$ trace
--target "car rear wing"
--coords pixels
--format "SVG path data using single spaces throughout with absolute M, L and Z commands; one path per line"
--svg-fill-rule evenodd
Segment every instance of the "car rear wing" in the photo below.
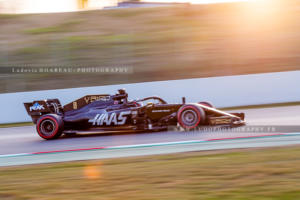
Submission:
M 48 99 L 46 100 L 39 100 L 31 102 L 28 102 L 24 103 L 24 105 L 29 116 L 30 115 L 31 117 L 33 122 L 36 123 L 38 119 L 41 116 L 45 114 L 52 113 L 62 113 L 63 111 L 62 107 L 58 99 Z

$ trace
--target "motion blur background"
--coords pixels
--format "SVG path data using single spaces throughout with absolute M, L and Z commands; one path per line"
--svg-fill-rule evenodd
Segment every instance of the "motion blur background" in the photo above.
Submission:
M 224 199 L 291 200 L 300 199 L 300 172 L 299 147 L 284 147 L 283 145 L 299 144 L 300 133 L 273 134 L 244 132 L 206 132 L 174 132 L 104 135 L 72 136 L 53 141 L 41 141 L 31 123 L 6 124 L 31 120 L 23 107 L 23 102 L 47 98 L 58 98 L 66 103 L 89 93 L 111 93 L 120 88 L 118 84 L 170 80 L 174 81 L 134 84 L 128 86 L 129 94 L 135 97 L 157 94 L 165 98 L 177 100 L 182 95 L 195 102 L 202 98 L 222 106 L 231 106 L 279 103 L 281 107 L 242 109 L 246 114 L 247 125 L 281 126 L 285 128 L 294 125 L 299 128 L 300 120 L 299 102 L 300 60 L 300 0 L 22 0 L 0 0 L 0 119 L 0 138 L 0 200 L 31 199 L 35 200 L 70 199 L 76 200 L 89 199 Z M 73 73 L 41 73 L 11 72 L 16 68 L 30 69 L 34 67 L 43 68 L 81 68 L 130 69 L 125 72 Z M 163 155 L 119 158 L 123 155 L 130 156 L 166 153 L 169 149 L 185 151 L 199 151 Z M 70 162 L 65 161 L 105 158 L 105 153 L 111 154 L 111 159 Z M 184 143 L 188 140 L 193 143 L 192 150 L 188 150 Z M 22 166 L 11 166 L 26 163 L 50 163 Z M 264 147 L 276 146 L 268 149 L 247 149 L 251 147 Z M 51 89 L 75 88 L 79 88 L 47 91 Z M 228 77 L 228 75 L 246 75 Z M 202 91 L 197 93 L 191 89 Z M 200 80 L 190 78 L 205 78 Z
M 203 77 L 285 71 L 299 69 L 300 55 L 300 40 L 299 36 L 300 28 L 299 14 L 300 0 L 252 0 L 233 3 L 215 3 L 222 1 L 194 0 L 163 3 L 157 0 L 150 3 L 137 1 L 123 2 L 116 0 L 55 0 L 50 1 L 26 0 L 0 0 L 0 67 L 115 67 L 124 66 L 133 69 L 128 73 L 119 73 L 107 74 L 103 73 L 91 74 L 66 73 L 58 74 L 48 73 L 38 74 L 30 73 L 26 74 L 6 73 L 0 73 L 0 93 L 92 86 L 150 81 Z

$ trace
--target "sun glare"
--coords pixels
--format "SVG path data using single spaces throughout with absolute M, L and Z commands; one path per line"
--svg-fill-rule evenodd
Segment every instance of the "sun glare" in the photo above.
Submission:
M 63 12 L 67 12 L 76 11 L 84 9 L 101 9 L 108 6 L 115 6 L 121 1 L 117 0 L 53 0 L 49 1 L 39 0 L 0 0 L 0 12 L 7 13 L 44 13 Z M 253 1 L 251 0 L 141 0 L 141 2 L 149 2 L 172 3 L 180 3 L 203 4 L 210 4 L 219 3 L 234 2 L 238 2 Z
M 77 9 L 77 3 L 71 0 L 53 0 L 45 2 L 46 1 L 40 0 L 23 0 L 25 1 L 18 0 L 14 0 L 10 2 L 14 4 L 11 5 L 9 3 L 9 1 L 3 1 L 4 5 L 3 7 L 6 8 L 7 12 L 11 12 L 20 13 L 45 13 L 58 12 L 62 12 L 73 11 Z
M 69 12 L 81 10 L 102 9 L 108 6 L 115 6 L 123 0 L 53 0 L 49 1 L 39 0 L 0 0 L 0 12 L 5 13 L 42 13 L 65 12 Z M 251 2 L 245 6 L 252 12 L 259 12 L 263 11 L 264 12 L 266 8 L 272 8 L 276 1 L 266 0 L 139 0 L 142 2 L 148 2 L 171 3 L 180 3 L 203 4 L 215 4 L 220 3 L 243 2 Z
M 145 2 L 165 2 L 169 3 L 172 2 L 179 3 L 183 3 L 200 4 L 213 4 L 218 3 L 235 2 L 239 2 L 252 1 L 250 0 L 142 0 Z

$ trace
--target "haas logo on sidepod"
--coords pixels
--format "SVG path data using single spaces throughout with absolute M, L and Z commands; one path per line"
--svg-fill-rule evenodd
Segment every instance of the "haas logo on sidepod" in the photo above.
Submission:
M 121 112 L 117 117 L 117 113 L 113 113 L 109 114 L 108 113 L 98 114 L 92 119 L 91 119 L 88 121 L 92 123 L 92 125 L 96 125 L 100 126 L 105 124 L 106 125 L 112 125 L 110 124 L 119 125 L 124 125 L 126 121 L 127 117 L 128 116 L 124 116 L 127 115 L 131 113 L 130 111 L 124 111 L 126 112 Z

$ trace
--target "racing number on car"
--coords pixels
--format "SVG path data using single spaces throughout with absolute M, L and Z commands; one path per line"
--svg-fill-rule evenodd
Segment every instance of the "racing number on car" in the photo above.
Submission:
M 111 124 L 118 125 L 124 125 L 126 121 L 127 117 L 126 115 L 128 115 L 132 112 L 128 111 L 127 111 L 116 114 L 118 113 L 114 113 L 108 114 L 110 113 L 97 114 L 94 118 L 89 120 L 92 124 L 92 125 L 96 125 L 101 126 L 105 124 L 106 125 L 113 125 Z

